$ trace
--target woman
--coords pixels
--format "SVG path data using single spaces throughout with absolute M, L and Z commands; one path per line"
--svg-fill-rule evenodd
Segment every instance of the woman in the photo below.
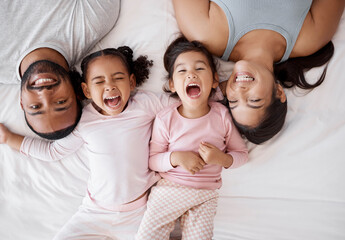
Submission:
M 292 0 L 288 1 L 280 0 L 273 1 L 267 0 L 231 0 L 173 0 L 177 21 L 182 32 L 188 39 L 201 41 L 213 54 L 224 59 L 236 62 L 232 73 L 227 83 L 223 85 L 223 91 L 227 96 L 229 106 L 235 122 L 241 133 L 245 135 L 249 141 L 259 144 L 273 137 L 283 126 L 287 110 L 287 100 L 283 88 L 296 86 L 305 89 L 311 89 L 321 84 L 325 75 L 325 71 L 314 85 L 307 83 L 303 75 L 304 70 L 323 65 L 329 61 L 333 54 L 333 45 L 330 41 L 335 33 L 345 5 L 345 0 Z

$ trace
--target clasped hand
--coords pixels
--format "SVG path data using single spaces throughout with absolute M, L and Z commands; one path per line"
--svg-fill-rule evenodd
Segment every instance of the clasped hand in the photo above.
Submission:
M 173 152 L 170 159 L 172 167 L 180 166 L 192 174 L 199 172 L 207 164 L 220 164 L 219 158 L 226 153 L 223 152 L 213 145 L 208 143 L 202 142 L 199 146 L 198 153 L 190 151 L 181 151 Z

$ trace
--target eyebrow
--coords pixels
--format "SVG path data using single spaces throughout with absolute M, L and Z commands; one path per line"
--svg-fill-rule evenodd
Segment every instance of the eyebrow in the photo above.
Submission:
M 27 112 L 28 114 L 32 116 L 39 115 L 45 113 L 45 111 L 38 111 L 36 112 Z
M 72 104 L 69 105 L 64 107 L 58 108 L 54 108 L 54 111 L 59 112 L 65 111 L 69 109 L 70 108 Z M 26 112 L 30 115 L 33 116 L 40 115 L 46 113 L 46 111 L 38 111 L 36 112 Z
M 70 105 L 64 107 L 58 108 L 53 109 L 58 112 L 67 110 L 68 109 L 71 107 L 71 103 Z
M 206 65 L 208 64 L 204 61 L 202 60 L 198 60 L 194 62 L 197 63 L 201 63 L 205 65 Z M 180 63 L 176 65 L 175 68 L 175 69 L 180 66 L 182 65 L 186 65 L 188 63 Z
M 123 72 L 116 72 L 110 75 L 112 76 L 112 77 L 119 74 L 124 75 L 126 74 Z M 100 78 L 104 78 L 104 76 L 95 76 L 97 77 L 93 77 L 91 80 L 91 81 L 96 80 Z

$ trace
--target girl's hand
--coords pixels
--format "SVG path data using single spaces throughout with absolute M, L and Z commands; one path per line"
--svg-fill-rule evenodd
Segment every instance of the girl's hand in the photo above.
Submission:
M 8 137 L 10 133 L 10 132 L 1 122 L 0 124 L 0 144 L 6 144 L 7 142 Z
M 186 152 L 180 151 L 182 152 L 172 152 L 170 158 L 170 162 L 173 167 L 180 166 L 192 174 L 194 174 L 200 171 L 204 166 L 206 164 L 200 157 L 197 153 L 189 151 L 184 151 Z
M 223 152 L 215 146 L 211 144 L 205 142 L 201 142 L 199 146 L 199 154 L 206 164 L 215 164 L 220 165 L 226 168 L 230 167 L 232 165 L 233 161 L 233 160 L 232 156 Z

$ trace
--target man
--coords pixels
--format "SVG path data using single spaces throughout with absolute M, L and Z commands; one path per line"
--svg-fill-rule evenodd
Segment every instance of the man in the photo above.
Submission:
M 74 78 L 73 66 L 80 61 L 83 56 L 91 50 L 97 42 L 113 28 L 118 18 L 120 7 L 120 0 L 58 0 L 29 0 L 25 1 L 17 0 L 8 0 L 0 2 L 0 28 L 2 35 L 0 42 L 2 46 L 0 57 L 0 68 L 1 76 L 0 83 L 9 84 L 21 83 L 21 104 L 27 124 L 34 132 L 42 137 L 50 139 L 59 139 L 69 134 L 78 123 L 81 112 L 81 107 L 74 89 L 79 86 L 78 78 Z

